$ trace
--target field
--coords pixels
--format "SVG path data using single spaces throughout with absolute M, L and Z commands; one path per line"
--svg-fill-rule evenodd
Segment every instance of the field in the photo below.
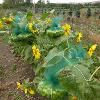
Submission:
M 9 23 L 9 16 L 1 22 L 5 23 L 3 29 L 1 29 L 0 38 L 0 100 L 100 100 L 100 95 L 99 97 L 100 89 L 100 19 L 95 17 L 86 18 L 84 15 L 79 18 L 72 18 L 69 20 L 64 16 L 63 21 L 59 21 L 62 20 L 56 16 L 55 17 L 51 14 L 41 15 L 42 16 L 39 20 L 31 14 L 27 12 L 26 14 L 17 14 L 13 16 L 16 19 L 11 20 L 10 19 L 11 23 Z M 92 47 L 92 45 L 96 47 L 92 49 L 93 55 L 87 56 L 87 53 Z M 19 27 L 17 24 L 17 17 L 21 16 L 22 20 L 18 22 Z M 60 87 L 59 82 L 64 85 L 64 89 Z M 29 29 L 25 31 L 23 27 L 27 27 L 28 24 Z M 27 15 L 27 20 L 23 17 L 26 17 L 23 15 Z M 52 28 L 55 28 L 56 25 L 56 30 L 54 29 L 51 33 Z M 79 36 L 79 37 L 76 43 L 76 37 Z M 2 30 L 7 32 L 2 34 Z M 19 33 L 23 36 L 18 37 Z M 22 34 L 26 32 L 31 34 Z M 71 53 L 73 52 L 77 52 L 77 54 Z M 69 59 L 67 55 L 72 57 Z M 14 28 L 18 29 L 15 32 Z M 59 28 L 59 24 L 62 26 Z M 40 25 L 37 28 L 36 25 Z M 65 26 L 69 24 L 71 26 Z M 68 59 L 68 62 L 64 60 Z M 13 34 L 14 32 L 18 35 Z M 55 19 L 52 21 L 53 17 Z M 35 49 L 37 51 L 34 53 Z M 17 28 L 20 27 L 20 30 Z M 58 66 L 62 66 L 61 68 Z M 30 26 L 33 25 L 33 27 Z M 84 50 L 85 47 L 85 52 Z M 50 68 L 51 65 L 51 70 Z

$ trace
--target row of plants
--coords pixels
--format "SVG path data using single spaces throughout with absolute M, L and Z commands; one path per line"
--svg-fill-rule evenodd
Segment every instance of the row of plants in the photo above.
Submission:
M 15 55 L 21 57 L 26 61 L 31 64 L 32 64 L 34 72 L 35 72 L 35 76 L 33 80 L 27 79 L 22 82 L 17 82 L 17 88 L 25 92 L 26 95 L 30 95 L 33 96 L 37 93 L 38 93 L 52 100 L 99 100 L 100 96 L 99 97 L 100 89 L 100 81 L 95 76 L 100 68 L 98 65 L 95 71 L 91 71 L 91 66 L 93 66 L 95 62 L 94 58 L 99 59 L 94 55 L 93 54 L 97 46 L 97 44 L 89 44 L 83 41 L 83 35 L 85 35 L 80 32 L 77 32 L 73 31 L 71 26 L 68 24 L 62 24 L 63 18 L 57 17 L 53 15 L 53 10 L 48 13 L 46 13 L 40 16 L 34 15 L 33 17 L 32 13 L 24 13 L 24 14 L 20 12 L 15 15 L 6 16 L 0 20 L 0 29 L 3 30 L 9 30 L 11 34 L 10 35 L 9 43 L 11 44 L 13 49 L 12 50 Z

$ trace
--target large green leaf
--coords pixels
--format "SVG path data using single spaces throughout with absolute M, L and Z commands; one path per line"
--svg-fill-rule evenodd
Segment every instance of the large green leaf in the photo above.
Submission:
M 78 64 L 74 66 L 73 66 L 71 70 L 73 75 L 75 75 L 75 76 L 77 80 L 77 82 L 79 82 L 88 81 L 91 75 L 89 69 L 88 68 L 83 66 L 83 65 Z
M 60 52 L 60 54 L 57 48 L 54 48 L 51 50 L 50 51 L 46 57 L 45 58 L 45 62 L 49 62 L 51 59 L 59 54 L 60 55 L 61 54 L 62 56 L 63 52 Z

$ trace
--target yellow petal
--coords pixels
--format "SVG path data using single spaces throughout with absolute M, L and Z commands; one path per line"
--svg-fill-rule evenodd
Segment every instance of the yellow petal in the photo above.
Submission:
M 23 90 L 23 86 L 18 82 L 17 83 L 17 89 L 19 89 Z
M 97 44 L 95 44 L 91 46 L 92 50 L 95 50 L 97 46 Z
M 34 90 L 32 90 L 31 88 L 27 91 L 29 91 L 29 93 L 33 95 L 34 94 L 35 94 Z
M 62 27 L 64 30 L 65 31 L 65 35 L 68 35 L 66 36 L 70 35 L 71 26 L 68 24 L 63 25 Z
M 39 53 L 35 55 L 35 59 L 40 59 L 41 54 Z
M 95 44 L 91 46 L 88 52 L 89 57 L 90 57 L 94 54 L 93 53 L 97 46 L 97 44 Z
M 1 18 L 4 20 L 7 18 L 5 17 Z
M 33 44 L 32 49 L 35 50 L 36 48 L 35 44 L 34 46 Z
M 29 89 L 25 89 L 24 91 L 26 95 L 28 91 L 28 90 Z

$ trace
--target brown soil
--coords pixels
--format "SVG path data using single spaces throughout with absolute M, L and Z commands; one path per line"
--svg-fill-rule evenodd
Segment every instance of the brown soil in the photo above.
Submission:
M 93 41 L 98 44 L 100 44 L 100 35 L 98 34 L 92 34 L 94 35 L 89 35 L 89 39 Z
M 11 47 L 7 44 L 2 42 L 2 40 L 0 37 L 0 100 L 47 100 L 42 97 L 38 95 L 36 95 L 32 97 L 26 97 L 23 92 L 20 92 L 22 91 L 16 89 L 16 82 L 21 82 L 25 79 L 29 78 L 33 79 L 34 75 L 34 73 L 32 69 L 32 66 L 28 64 L 16 57 L 11 53 Z M 15 70 L 13 69 L 16 68 Z

